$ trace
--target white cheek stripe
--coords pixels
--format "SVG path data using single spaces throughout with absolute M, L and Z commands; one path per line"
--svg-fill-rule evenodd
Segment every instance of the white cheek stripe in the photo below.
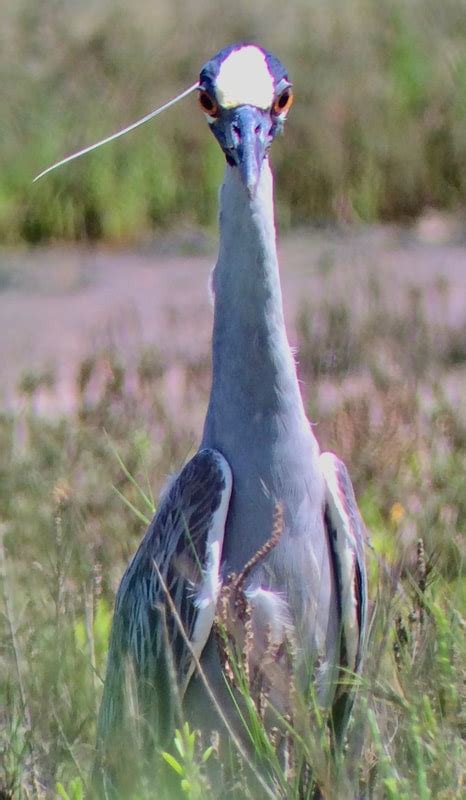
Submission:
M 215 84 L 215 89 L 218 102 L 224 108 L 232 108 L 242 105 L 251 105 L 263 109 L 269 109 L 273 103 L 274 93 L 274 80 L 269 71 L 264 53 L 257 47 L 249 45 L 237 50 L 233 50 L 222 63 Z

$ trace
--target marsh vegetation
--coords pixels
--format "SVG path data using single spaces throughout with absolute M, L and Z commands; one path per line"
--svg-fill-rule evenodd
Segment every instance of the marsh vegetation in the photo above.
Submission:
M 313 703 L 305 737 L 289 729 L 290 769 L 285 775 L 274 755 L 276 748 L 244 683 L 255 762 L 270 795 L 291 800 L 305 794 L 299 768 L 308 763 L 326 799 L 361 797 L 377 800 L 460 800 L 465 794 L 466 579 L 464 574 L 466 514 L 466 320 L 464 312 L 464 233 L 460 218 L 466 202 L 466 23 L 463 0 L 396 2 L 226 2 L 64 2 L 17 0 L 1 11 L 0 52 L 3 124 L 0 157 L 0 240 L 10 246 L 0 252 L 0 328 L 3 344 L 0 429 L 0 798 L 82 800 L 87 794 L 115 591 L 168 475 L 181 466 L 197 446 L 210 383 L 208 305 L 198 299 L 214 257 L 212 234 L 224 162 L 190 98 L 153 125 L 30 188 L 32 175 L 59 157 L 124 125 L 192 83 L 204 59 L 230 39 L 254 39 L 280 54 L 293 79 L 297 98 L 284 139 L 274 150 L 280 229 L 295 231 L 281 246 L 289 324 L 310 417 L 322 448 L 335 450 L 348 465 L 368 532 L 371 623 L 367 657 L 348 745 L 340 758 L 332 754 L 326 721 Z M 257 798 L 248 781 L 250 765 L 236 752 L 227 770 L 218 755 L 217 740 L 202 741 L 196 731 L 181 724 L 168 756 L 159 755 L 167 782 L 140 786 L 133 800 L 184 798 Z M 386 250 L 371 246 L 373 232 L 352 238 L 362 222 L 412 221 L 422 214 L 416 228 L 388 229 Z M 49 242 L 104 242 L 101 250 L 28 247 Z M 137 241 L 144 244 L 143 254 L 103 249 Z M 424 224 L 429 206 L 441 210 L 440 227 Z M 319 231 L 295 230 L 311 221 L 321 224 Z
M 338 238 L 319 252 L 307 277 L 297 268 L 289 277 L 291 294 L 295 293 L 293 336 L 299 347 L 299 370 L 320 444 L 339 453 L 349 466 L 370 538 L 368 552 L 372 621 L 366 669 L 359 693 L 354 732 L 362 754 L 334 762 L 326 727 L 315 713 L 306 741 L 297 740 L 296 760 L 310 761 L 328 797 L 418 798 L 461 798 L 464 791 L 464 697 L 466 585 L 464 575 L 466 420 L 463 394 L 466 354 L 463 323 L 453 313 L 457 290 L 434 274 L 421 286 L 394 279 L 393 270 L 377 273 L 374 263 L 348 269 L 349 245 Z M 101 693 L 114 594 L 127 561 L 138 542 L 165 477 L 184 462 L 195 446 L 209 387 L 210 367 L 202 346 L 197 354 L 161 356 L 156 344 L 125 348 L 123 340 L 106 335 L 100 345 L 74 365 L 72 410 L 43 414 L 41 397 L 60 393 L 51 370 L 23 372 L 17 384 L 17 406 L 0 414 L 0 480 L 2 539 L 2 789 L 4 796 L 82 798 L 93 757 L 96 717 Z M 233 776 L 211 785 L 207 768 L 217 757 L 193 730 L 179 732 L 172 775 L 188 797 L 220 797 Z M 297 784 L 292 773 L 284 780 L 270 754 L 274 748 L 255 720 L 256 757 L 275 796 L 297 797 Z M 233 771 L 236 797 L 251 797 L 239 757 Z M 153 789 L 141 787 L 140 797 L 153 797 Z

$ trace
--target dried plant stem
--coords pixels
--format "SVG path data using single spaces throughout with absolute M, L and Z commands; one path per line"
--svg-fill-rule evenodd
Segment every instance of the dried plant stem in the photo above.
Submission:
M 56 723 L 61 737 L 68 753 L 83 784 L 86 785 L 86 780 L 82 770 L 73 752 L 73 750 L 64 730 L 58 715 L 54 709 L 52 709 L 53 717 Z
M 166 654 L 167 666 L 170 687 L 173 694 L 174 704 L 174 712 L 177 726 L 181 726 L 182 722 L 182 700 L 180 688 L 178 683 L 172 648 L 169 638 L 166 617 L 166 608 L 162 603 L 158 603 L 156 607 L 160 614 L 162 619 L 162 623 L 161 627 L 163 636 L 164 648 Z M 163 588 L 165 592 L 165 586 L 162 582 Z
M 83 589 L 84 599 L 85 623 L 86 633 L 89 651 L 89 656 L 91 668 L 94 710 L 96 715 L 98 714 L 97 697 L 97 688 L 96 684 L 97 676 L 97 665 L 95 649 L 94 628 L 94 619 L 95 609 L 93 588 L 88 592 L 85 583 Z
M 419 610 L 419 623 L 422 628 L 424 621 L 424 598 L 427 582 L 427 567 L 425 553 L 424 542 L 422 538 L 419 538 L 417 544 L 417 558 L 418 580 L 419 593 L 417 598 Z
M 27 732 L 27 744 L 30 756 L 30 768 L 33 797 L 38 800 L 40 793 L 36 765 L 35 754 L 32 742 L 32 734 L 33 730 L 30 710 L 27 702 L 25 689 L 21 671 L 21 660 L 19 646 L 16 636 L 14 621 L 13 610 L 10 603 L 7 581 L 6 559 L 3 542 L 4 529 L 0 529 L 0 581 L 2 585 L 2 592 L 6 618 L 13 650 L 15 667 L 17 676 L 21 706 Z
M 283 531 L 283 504 L 279 502 L 275 505 L 272 533 L 269 539 L 257 551 L 245 565 L 242 570 L 234 579 L 232 583 L 235 590 L 237 591 L 241 590 L 247 577 L 254 567 L 268 555 L 268 554 L 278 543 Z

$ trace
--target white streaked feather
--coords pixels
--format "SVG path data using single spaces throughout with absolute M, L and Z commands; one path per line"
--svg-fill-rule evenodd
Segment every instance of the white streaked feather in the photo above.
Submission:
M 342 619 L 349 667 L 356 668 L 359 646 L 359 632 L 357 608 L 357 599 L 355 595 L 355 570 L 356 548 L 350 520 L 342 501 L 337 470 L 337 458 L 333 453 L 325 452 L 320 455 L 320 462 L 326 485 L 326 500 L 329 510 L 331 520 L 336 532 L 336 547 L 341 569 L 341 593 Z
M 33 179 L 33 183 L 52 171 L 102 146 L 123 136 L 157 116 L 199 88 L 198 81 L 190 87 L 158 108 L 149 113 L 135 122 L 113 134 L 66 157 L 55 163 L 41 172 Z
M 260 586 L 245 589 L 245 595 L 251 606 L 254 626 L 260 631 L 270 630 L 270 640 L 272 644 L 277 645 L 281 644 L 284 640 L 286 636 L 293 628 L 291 616 L 288 604 L 285 598 L 278 593 L 265 589 Z
M 215 265 L 211 270 L 209 274 L 208 285 L 208 294 L 211 307 L 214 308 L 215 300 L 215 287 L 214 283 Z
M 194 653 L 199 659 L 207 642 L 214 620 L 217 600 L 221 586 L 220 577 L 220 567 L 226 519 L 229 506 L 232 488 L 232 474 L 229 465 L 221 455 L 217 454 L 219 465 L 223 475 L 225 483 L 220 504 L 213 516 L 211 525 L 207 535 L 206 552 L 206 565 L 203 571 L 203 580 L 196 597 L 195 602 L 198 612 L 191 640 Z M 184 691 L 188 685 L 194 669 L 194 662 L 192 661 L 185 679 Z

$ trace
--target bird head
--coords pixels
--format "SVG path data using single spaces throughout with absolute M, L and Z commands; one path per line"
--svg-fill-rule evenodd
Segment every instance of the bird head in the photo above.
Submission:
M 292 87 L 285 68 L 277 58 L 265 50 L 255 45 L 233 44 L 221 50 L 206 63 L 201 71 L 198 88 L 200 105 L 229 165 L 238 169 L 243 183 L 250 198 L 254 197 L 259 180 L 263 163 L 274 138 L 280 132 L 293 101 Z
M 264 159 L 273 140 L 282 127 L 293 101 L 293 93 L 286 69 L 276 57 L 258 46 L 245 44 L 234 44 L 222 49 L 204 65 L 198 82 L 135 122 L 95 143 L 65 157 L 39 173 L 33 180 L 38 180 L 52 171 L 125 135 L 151 120 L 193 92 L 197 90 L 200 104 L 230 166 L 238 168 L 243 183 L 250 197 L 254 196 L 259 180 Z

